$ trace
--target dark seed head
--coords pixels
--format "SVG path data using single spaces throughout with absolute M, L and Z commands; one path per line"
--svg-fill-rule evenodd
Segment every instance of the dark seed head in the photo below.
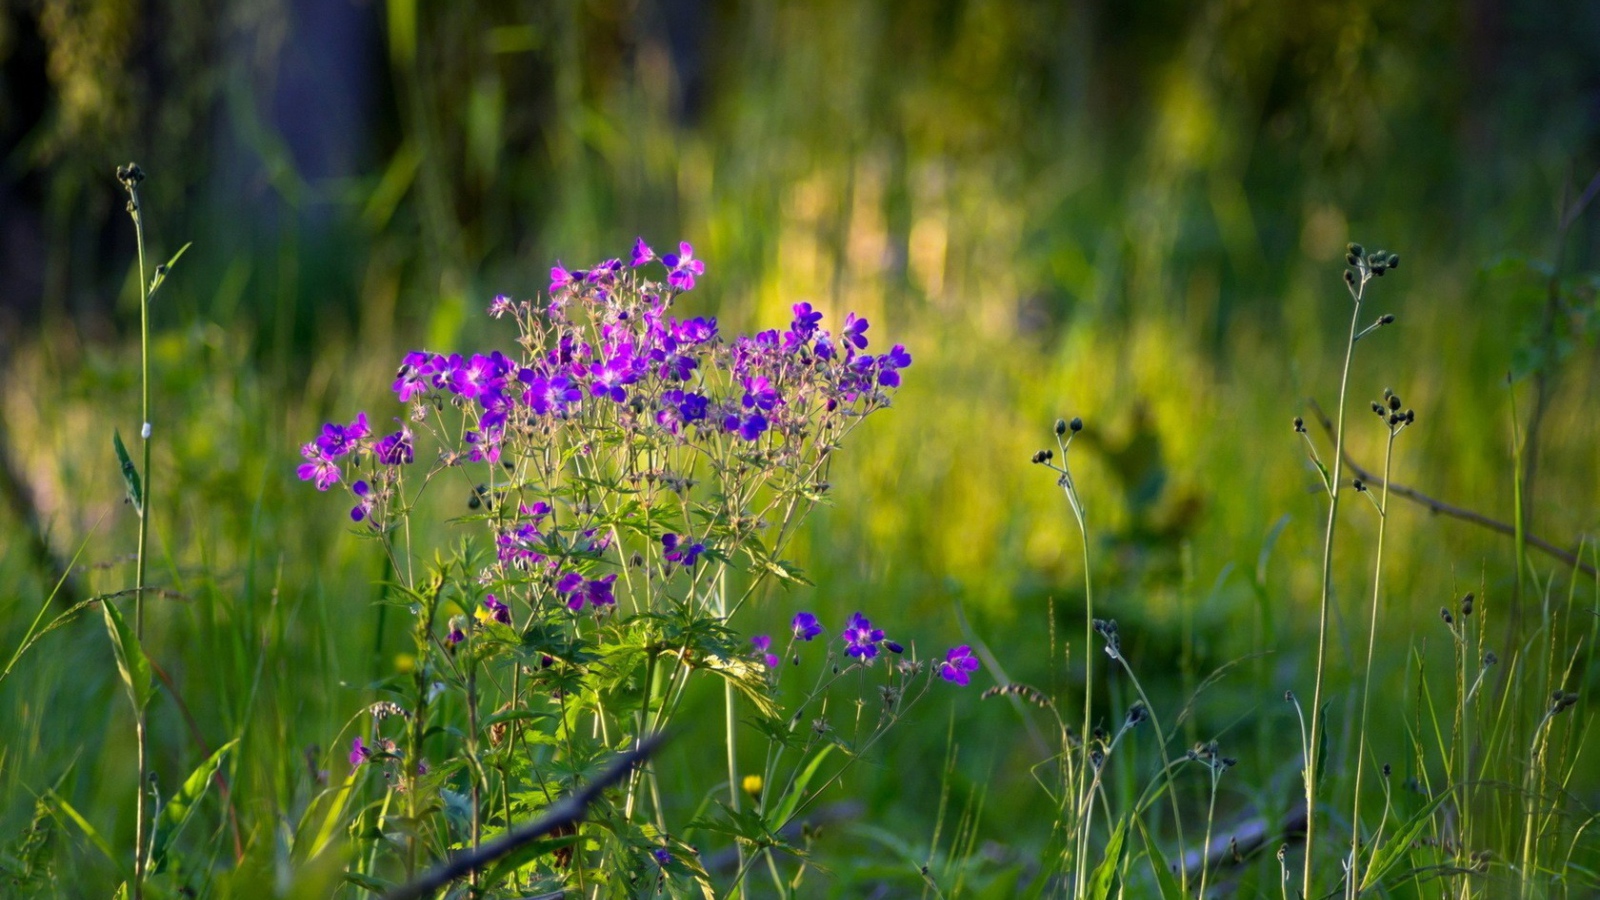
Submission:
M 1083 420 L 1079 417 L 1075 417 L 1070 421 L 1069 426 L 1070 430 L 1074 433 L 1081 432 L 1084 426 Z
M 1302 417 L 1296 416 L 1293 421 L 1294 429 L 1296 433 L 1304 433 L 1305 431 L 1304 421 Z
M 1390 395 L 1388 402 L 1389 407 L 1391 411 L 1397 411 L 1402 407 L 1402 402 L 1397 395 Z
M 1347 251 L 1349 254 L 1357 257 L 1361 257 L 1365 255 L 1365 250 L 1361 244 L 1353 242 L 1347 245 Z
M 1380 325 L 1387 325 L 1392 324 L 1395 320 L 1395 316 L 1392 314 L 1386 314 L 1380 317 L 1379 322 Z
M 1068 426 L 1065 420 L 1058 418 L 1055 424 L 1054 429 L 1056 436 L 1061 436 L 1065 434 Z
M 1344 280 L 1348 286 L 1354 287 L 1356 280 L 1356 275 L 1354 271 L 1350 269 L 1346 269 L 1344 272 Z
M 1400 260 L 1399 255 L 1392 253 L 1387 255 L 1386 266 L 1391 269 L 1397 268 Z

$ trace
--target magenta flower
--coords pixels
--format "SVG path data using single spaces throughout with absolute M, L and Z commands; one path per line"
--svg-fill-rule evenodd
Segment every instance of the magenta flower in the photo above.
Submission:
M 498 319 L 513 311 L 514 305 L 509 296 L 502 294 L 494 297 L 487 310 L 489 315 L 494 318 Z
M 752 643 L 757 654 L 768 668 L 776 668 L 779 661 L 777 656 L 770 652 L 771 646 L 771 637 L 766 635 L 758 635 L 752 638 Z
M 360 736 L 356 736 L 352 743 L 352 748 L 348 757 L 349 762 L 352 767 L 357 767 L 370 760 L 373 753 L 373 749 L 365 746 Z
M 565 269 L 559 261 L 550 271 L 550 284 L 547 292 L 553 295 L 572 284 L 581 274 L 577 276 Z
M 314 482 L 319 491 L 325 491 L 341 480 L 341 473 L 337 464 L 326 456 L 315 440 L 304 445 L 301 452 L 307 462 L 298 467 L 297 474 L 301 480 Z
M 705 270 L 704 263 L 693 258 L 693 247 L 687 242 L 679 242 L 679 253 L 662 256 L 662 261 L 669 269 L 668 282 L 674 288 L 680 291 L 688 291 L 694 289 L 696 277 L 702 275 Z
M 499 601 L 493 593 L 486 595 L 483 604 L 485 613 L 494 621 L 507 625 L 511 625 L 511 618 L 509 609 L 503 602 Z
M 647 245 L 642 237 L 637 238 L 632 252 L 631 265 L 636 268 L 644 265 L 656 259 L 654 251 Z
M 823 629 L 816 616 L 809 612 L 800 612 L 794 618 L 791 625 L 794 636 L 800 640 L 809 642 L 822 633 Z
M 939 673 L 942 678 L 959 686 L 969 685 L 970 673 L 977 671 L 980 666 L 979 660 L 972 654 L 969 645 L 962 645 L 948 650 L 945 660 L 939 664 Z
M 393 388 L 402 403 L 410 402 L 414 397 L 427 391 L 430 386 L 431 377 L 435 374 L 430 357 L 426 352 L 414 351 L 407 354 L 399 368 Z
M 745 409 L 759 408 L 764 411 L 771 411 L 780 399 L 778 393 L 773 387 L 769 379 L 761 376 L 747 376 L 742 381 L 745 392 L 742 398 L 742 404 Z

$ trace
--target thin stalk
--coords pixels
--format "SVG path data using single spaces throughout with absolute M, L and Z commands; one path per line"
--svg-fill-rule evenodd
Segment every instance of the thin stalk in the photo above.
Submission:
M 135 638 L 142 645 L 144 622 L 144 595 L 146 588 L 150 515 L 153 493 L 151 472 L 152 434 L 150 401 L 149 302 L 149 284 L 146 278 L 144 228 L 137 184 L 144 177 L 135 165 L 119 171 L 129 196 L 128 211 L 135 227 L 139 273 L 141 350 L 141 397 L 142 493 L 138 508 L 138 526 L 134 604 Z M 133 900 L 142 900 L 145 873 L 146 813 L 146 786 L 148 779 L 147 717 L 143 706 L 135 708 L 137 755 L 136 821 L 133 885 Z
M 1318 769 L 1317 752 L 1321 730 L 1321 704 L 1325 670 L 1328 623 L 1331 594 L 1333 542 L 1340 495 L 1340 481 L 1342 474 L 1344 427 L 1348 381 L 1359 322 L 1364 289 L 1368 277 L 1364 268 L 1356 286 L 1350 289 L 1354 302 L 1336 413 L 1335 446 L 1332 476 L 1329 480 L 1330 505 L 1324 539 L 1317 650 L 1309 734 L 1306 746 L 1304 775 L 1306 807 L 1306 824 L 1302 896 L 1313 897 L 1314 847 Z
M 1211 762 L 1211 786 L 1205 835 L 1200 862 L 1200 876 L 1198 898 L 1204 900 L 1211 853 L 1211 845 L 1216 795 L 1220 772 L 1214 758 Z M 1181 856 L 1184 851 L 1180 845 L 1179 851 Z
M 1349 862 L 1348 895 L 1353 898 L 1358 895 L 1360 882 L 1358 863 L 1359 859 L 1361 826 L 1360 814 L 1372 667 L 1375 653 L 1375 641 L 1381 592 L 1381 579 L 1387 518 L 1388 484 L 1390 480 L 1393 448 L 1398 430 L 1391 428 L 1386 447 L 1384 466 L 1384 483 L 1378 505 L 1379 518 L 1373 592 L 1369 628 L 1369 638 L 1363 676 L 1359 723 L 1357 734 L 1357 758 L 1351 820 L 1351 840 Z
M 735 688 L 730 680 L 724 679 L 725 739 L 730 807 L 735 813 L 741 809 L 740 786 L 737 763 L 736 727 L 737 720 Z M 726 566 L 719 570 L 715 592 L 718 620 L 726 623 Z M 735 845 L 739 860 L 739 870 L 742 874 L 747 864 L 743 845 L 736 841 Z M 730 898 L 742 895 L 741 885 L 737 881 L 730 892 Z

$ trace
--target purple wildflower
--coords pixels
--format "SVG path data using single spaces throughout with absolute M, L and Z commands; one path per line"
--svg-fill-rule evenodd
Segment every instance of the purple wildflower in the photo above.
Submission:
M 657 848 L 652 851 L 652 856 L 658 865 L 664 867 L 670 865 L 673 861 L 673 856 L 666 848 Z
M 757 635 L 751 639 L 755 651 L 768 668 L 777 668 L 779 660 L 777 656 L 770 652 L 772 642 L 770 636 L 764 635 Z
M 631 265 L 636 268 L 644 265 L 650 262 L 656 258 L 654 251 L 647 245 L 642 237 L 637 238 L 632 252 Z
M 807 339 L 814 334 L 823 318 L 823 314 L 814 310 L 809 302 L 801 302 L 791 307 L 795 317 L 790 329 L 801 339 Z
M 973 656 L 968 645 L 962 645 L 948 650 L 945 660 L 939 666 L 939 673 L 942 678 L 959 686 L 967 686 L 970 681 L 970 673 L 977 671 L 980 666 L 979 660 Z
M 771 411 L 780 399 L 778 393 L 772 386 L 771 382 L 768 378 L 760 376 L 748 376 L 741 380 L 745 391 L 741 403 L 745 409 L 759 408 L 764 411 Z
M 911 366 L 912 358 L 902 345 L 896 344 L 889 352 L 879 357 L 879 371 L 877 377 L 878 383 L 886 387 L 897 387 L 902 383 L 898 370 Z
M 524 402 L 537 414 L 543 415 L 564 412 L 567 407 L 582 400 L 582 391 L 565 375 L 556 375 L 548 378 L 533 376 L 524 395 Z
M 411 464 L 414 460 L 413 435 L 409 428 L 402 425 L 402 429 L 379 440 L 374 449 L 379 462 L 385 465 Z
M 337 464 L 326 456 L 317 442 L 313 441 L 304 445 L 301 452 L 307 462 L 298 467 L 297 472 L 299 479 L 307 481 L 314 481 L 319 491 L 325 491 L 341 480 L 341 473 Z
M 369 761 L 373 753 L 373 749 L 365 746 L 360 736 L 356 736 L 352 743 L 352 748 L 348 756 L 349 762 L 352 767 L 358 767 L 368 761 Z
M 816 616 L 809 612 L 799 612 L 792 621 L 792 630 L 795 637 L 803 641 L 810 641 L 822 633 L 823 629 Z
M 739 434 L 746 441 L 754 441 L 769 428 L 769 421 L 759 413 L 754 412 L 743 418 L 732 412 L 724 418 L 724 430 L 730 432 Z
M 369 517 L 376 499 L 367 482 L 363 480 L 357 480 L 351 487 L 352 492 L 358 499 L 358 504 L 352 509 L 350 514 L 353 521 L 360 522 Z
M 686 321 L 676 323 L 673 330 L 673 336 L 681 342 L 691 344 L 707 343 L 715 338 L 717 334 L 717 322 L 715 318 L 697 317 Z
M 553 295 L 572 284 L 576 280 L 575 275 L 564 268 L 559 261 L 556 265 L 551 268 L 550 273 L 551 279 L 548 292 Z
M 366 414 L 362 412 L 347 427 L 332 423 L 326 423 L 320 435 L 316 438 L 315 443 L 328 459 L 336 459 L 358 449 L 359 443 L 371 433 Z
M 466 639 L 466 635 L 460 626 L 453 624 L 450 631 L 447 636 L 447 639 L 452 645 L 459 644 Z
M 509 296 L 502 294 L 494 297 L 488 308 L 488 314 L 492 317 L 498 319 L 508 313 L 513 312 L 513 304 Z
M 492 593 L 486 595 L 483 602 L 484 610 L 482 614 L 495 621 L 505 625 L 511 625 L 511 618 L 509 608 Z
M 873 627 L 870 621 L 859 612 L 853 614 L 841 636 L 847 645 L 846 654 L 865 661 L 877 656 L 878 645 L 884 638 L 884 632 Z
M 705 270 L 704 263 L 693 258 L 693 247 L 687 242 L 679 242 L 679 253 L 662 256 L 662 261 L 669 269 L 668 282 L 675 289 L 686 292 L 694 289 L 696 277 L 702 275 Z
M 429 354 L 419 351 L 414 351 L 407 354 L 399 368 L 393 388 L 402 403 L 410 402 L 414 397 L 427 391 L 434 371 Z
M 676 562 L 687 568 L 693 566 L 699 557 L 706 549 L 704 543 L 684 543 L 683 538 L 673 532 L 662 535 L 661 541 L 663 545 L 665 559 Z
M 854 313 L 850 313 L 847 317 L 840 339 L 844 342 L 853 346 L 857 349 L 864 350 L 868 345 L 868 340 L 865 334 L 869 327 L 869 322 L 864 318 L 859 317 Z
M 613 574 L 597 580 L 587 580 L 574 571 L 563 576 L 556 585 L 556 592 L 568 595 L 567 606 L 573 612 L 581 611 L 586 602 L 596 607 L 608 606 L 616 603 L 612 587 L 618 575 Z

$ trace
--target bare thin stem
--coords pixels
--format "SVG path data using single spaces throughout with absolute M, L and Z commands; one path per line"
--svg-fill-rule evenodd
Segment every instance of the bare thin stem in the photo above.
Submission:
M 1318 764 L 1317 755 L 1322 722 L 1321 707 L 1325 670 L 1328 623 L 1331 594 L 1333 542 L 1339 504 L 1343 457 L 1344 419 L 1348 381 L 1367 274 L 1364 267 L 1356 286 L 1351 289 L 1354 301 L 1336 413 L 1335 450 L 1329 489 L 1330 503 L 1324 541 L 1316 660 L 1309 734 L 1306 747 L 1304 772 L 1306 817 L 1302 894 L 1307 897 L 1313 896 L 1313 885 Z
M 1369 638 L 1363 676 L 1359 723 L 1357 734 L 1357 756 L 1351 819 L 1351 839 L 1349 860 L 1348 895 L 1354 899 L 1360 892 L 1359 862 L 1361 826 L 1360 814 L 1372 669 L 1381 593 L 1381 580 L 1387 520 L 1388 480 L 1391 470 L 1393 449 L 1397 431 L 1392 426 L 1386 446 L 1384 466 L 1385 484 L 1378 503 L 1379 521 L 1373 590 L 1369 627 Z

